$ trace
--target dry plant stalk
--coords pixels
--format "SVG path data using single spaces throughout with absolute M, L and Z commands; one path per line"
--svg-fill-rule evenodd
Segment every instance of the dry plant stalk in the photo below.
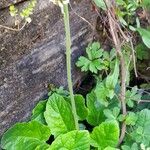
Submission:
M 118 34 L 119 30 L 120 31 L 117 24 L 116 25 L 117 20 L 114 18 L 116 18 L 114 8 L 115 2 L 113 1 L 110 2 L 109 0 L 104 0 L 107 7 L 107 14 L 110 28 L 110 32 L 112 36 L 116 51 L 117 55 L 119 56 L 121 68 L 121 86 L 120 99 L 122 107 L 122 112 L 125 117 L 127 113 L 126 106 L 125 98 L 126 88 L 126 71 L 125 60 L 123 55 L 121 51 L 121 44 Z M 121 133 L 118 145 L 120 145 L 122 142 L 124 138 L 126 130 L 126 126 L 125 122 L 123 122 L 121 130 Z

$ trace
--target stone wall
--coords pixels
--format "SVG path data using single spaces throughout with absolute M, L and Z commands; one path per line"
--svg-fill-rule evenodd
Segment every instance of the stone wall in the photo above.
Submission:
M 63 21 L 61 13 L 59 8 L 55 6 L 48 0 L 38 0 L 38 2 L 33 15 L 32 16 L 32 21 L 30 24 L 26 25 L 24 29 L 18 32 L 12 31 L 2 28 L 0 28 L 0 137 L 5 130 L 18 121 L 23 121 L 27 119 L 30 115 L 32 109 L 35 105 L 43 96 L 47 94 L 47 84 L 52 83 L 58 86 L 63 85 L 61 86 L 67 87 L 66 73 L 65 64 L 65 41 Z M 76 15 L 74 13 L 75 10 L 79 15 L 83 16 L 90 22 L 94 25 L 95 19 L 95 15 L 91 10 L 90 0 L 82 0 L 80 3 L 72 4 L 74 10 L 70 9 L 71 32 L 72 36 L 72 55 L 73 63 L 72 67 L 74 84 L 78 82 L 81 79 L 82 75 L 78 69 L 76 68 L 74 64 L 79 56 L 83 54 L 86 46 L 88 42 L 92 40 L 93 31 L 88 24 Z M 0 3 L 0 25 L 5 25 L 11 27 L 13 26 L 14 22 L 13 18 L 9 16 L 8 6 L 14 2 L 17 4 L 15 4 L 18 8 L 22 8 L 29 2 L 24 0 L 2 0 Z

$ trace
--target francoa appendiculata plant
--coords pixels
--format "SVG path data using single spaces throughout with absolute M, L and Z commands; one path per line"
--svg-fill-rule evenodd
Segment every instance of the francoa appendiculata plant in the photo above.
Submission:
M 70 38 L 70 34 L 68 10 L 68 2 L 64 1 L 55 1 L 55 4 L 59 5 L 64 16 L 65 29 L 66 33 L 66 48 L 68 77 L 69 93 L 61 88 L 57 89 L 54 88 L 49 94 L 49 98 L 39 102 L 32 112 L 31 120 L 26 123 L 18 123 L 11 127 L 3 136 L 1 142 L 1 148 L 8 150 L 57 150 L 61 149 L 76 150 L 88 150 L 92 149 L 107 150 L 115 150 L 119 149 L 124 150 L 134 150 L 149 149 L 150 145 L 150 132 L 149 128 L 150 124 L 150 110 L 140 108 L 139 105 L 142 96 L 137 87 L 133 87 L 130 89 L 126 89 L 125 97 L 125 101 L 128 111 L 126 115 L 121 114 L 121 104 L 119 100 L 120 86 L 120 70 L 119 66 L 120 62 L 113 48 L 110 52 L 109 52 L 102 49 L 100 43 L 96 42 L 89 44 L 86 49 L 86 56 L 81 56 L 77 62 L 77 66 L 81 68 L 82 71 L 89 71 L 93 73 L 96 78 L 96 84 L 91 92 L 87 94 L 86 98 L 79 94 L 73 94 L 71 78 L 70 55 L 71 54 L 70 47 L 71 43 Z M 120 125 L 124 122 L 127 126 L 125 138 L 122 143 L 118 146 L 120 131 Z M 123 54 L 124 52 L 126 66 L 133 66 L 128 61 L 130 54 L 123 48 Z M 49 143 L 49 138 L 54 136 L 54 141 Z M 90 132 L 86 129 L 90 127 Z M 108 74 L 106 77 L 104 73 Z

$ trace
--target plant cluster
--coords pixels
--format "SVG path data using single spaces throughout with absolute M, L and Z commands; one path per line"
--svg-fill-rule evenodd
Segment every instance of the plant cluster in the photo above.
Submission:
M 149 93 L 145 96 L 137 86 L 130 87 L 131 75 L 130 76 L 131 71 L 135 70 L 135 66 L 130 57 L 133 56 L 133 51 L 134 47 L 131 41 L 131 36 L 127 36 L 125 30 L 132 35 L 136 32 L 140 35 L 142 40 L 136 45 L 137 57 L 140 60 L 147 59 L 146 50 L 142 51 L 143 43 L 150 49 L 150 34 L 149 29 L 140 26 L 140 19 L 135 17 L 137 9 L 147 9 L 150 5 L 149 1 L 147 0 L 141 2 L 134 0 L 117 0 L 115 5 L 107 0 L 94 0 L 97 9 L 101 9 L 107 12 L 111 35 L 113 40 L 114 46 L 111 51 L 103 49 L 100 43 L 94 42 L 89 44 L 86 49 L 86 55 L 79 58 L 76 64 L 83 72 L 91 72 L 95 78 L 96 83 L 92 90 L 84 97 L 80 94 L 73 94 L 71 75 L 71 46 L 69 20 L 68 7 L 68 1 L 59 0 L 53 2 L 60 6 L 64 17 L 65 30 L 66 34 L 66 54 L 67 72 L 69 92 L 65 90 L 61 87 L 57 89 L 53 87 L 49 94 L 48 99 L 39 102 L 35 108 L 33 109 L 31 118 L 29 122 L 17 123 L 5 132 L 1 141 L 1 148 L 8 150 L 27 150 L 90 150 L 146 150 L 150 150 L 150 110 L 141 104 L 141 102 L 145 102 L 144 97 L 150 97 Z M 127 40 L 125 43 L 121 44 L 121 35 Z M 131 48 L 129 45 L 130 42 Z

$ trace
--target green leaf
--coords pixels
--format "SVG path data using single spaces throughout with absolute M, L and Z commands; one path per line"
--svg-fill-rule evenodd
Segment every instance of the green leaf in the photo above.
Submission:
M 94 93 L 95 92 L 93 92 L 89 93 L 86 97 L 87 105 L 89 112 L 88 111 L 87 121 L 88 123 L 94 126 L 96 126 L 103 122 L 105 119 L 105 115 L 104 117 L 103 111 L 105 107 L 101 104 L 100 103 L 97 99 Z
M 110 147 L 107 147 L 103 150 L 120 150 L 115 148 L 108 146 Z
M 79 59 L 76 64 L 79 67 L 81 67 L 81 71 L 88 71 L 88 70 L 92 72 L 92 73 L 96 73 L 99 71 L 97 70 L 107 69 L 107 66 L 108 62 L 106 59 L 104 62 L 102 58 L 101 58 L 103 55 L 104 50 L 100 48 L 100 44 L 98 42 L 94 42 L 94 43 L 88 45 L 88 47 L 86 49 L 87 57 L 89 58 L 83 57 L 84 56 L 79 57 Z
M 47 123 L 51 130 L 51 132 L 55 137 L 61 134 L 66 133 L 70 131 L 75 129 L 75 125 L 73 116 L 70 104 L 66 101 L 65 101 L 63 97 L 55 93 L 51 96 L 50 96 L 46 105 L 46 111 L 44 113 L 45 119 Z
M 131 133 L 132 138 L 138 143 L 142 143 L 146 146 L 150 146 L 150 110 L 146 109 L 142 110 L 140 113 L 139 111 L 138 118 L 138 119 L 135 126 L 135 130 Z
M 125 145 L 121 146 L 122 150 L 139 150 L 137 143 L 133 143 L 133 145 L 131 147 L 127 145 Z
M 150 56 L 149 51 L 149 49 L 143 44 L 138 44 L 135 48 L 137 56 L 138 59 L 141 60 L 145 59 L 148 60 Z
M 12 149 L 17 150 L 34 150 L 38 147 L 41 147 L 40 150 L 43 150 L 49 147 L 46 143 L 50 136 L 50 129 L 46 126 L 39 123 L 35 121 L 32 121 L 28 123 L 18 123 L 13 126 L 7 131 L 4 134 L 1 141 L 1 145 L 3 149 L 12 150 Z
M 111 121 L 107 122 L 104 122 L 102 123 L 98 126 L 93 129 L 91 136 L 91 145 L 95 147 L 98 147 L 100 149 L 104 149 L 109 146 L 112 147 L 116 147 L 119 140 L 119 126 L 117 122 L 115 121 Z
M 117 59 L 116 58 L 115 69 L 114 67 L 114 72 L 108 76 L 107 75 L 106 82 L 106 87 L 109 89 L 114 89 L 118 81 L 119 73 L 119 64 Z
M 83 96 L 79 94 L 77 94 L 74 96 L 76 107 L 78 117 L 79 115 L 79 120 L 85 120 L 88 114 L 88 110 L 85 105 L 85 100 Z
M 69 132 L 65 134 L 63 134 L 57 137 L 48 150 L 89 150 L 90 148 L 90 139 L 88 131 L 83 130 L 81 131 L 74 130 L 74 131 Z
M 114 115 L 113 115 L 111 110 L 109 109 L 105 109 L 104 111 L 104 115 L 110 120 L 115 120 L 116 119 Z
M 89 60 L 92 60 L 100 58 L 103 54 L 103 49 L 100 49 L 100 44 L 97 42 L 93 42 L 91 45 L 90 43 L 86 49 L 86 52 L 88 56 Z
M 103 10 L 107 10 L 106 6 L 103 0 L 93 0 L 97 6 L 103 9 Z
M 98 83 L 96 87 L 94 93 L 95 91 L 96 96 L 98 101 L 105 106 L 108 106 L 107 96 L 109 95 L 109 91 L 105 86 L 103 82 L 99 83 Z
M 142 28 L 137 28 L 137 30 L 141 36 L 144 43 L 149 49 L 150 47 L 150 31 Z
M 92 62 L 85 57 L 81 56 L 80 55 L 79 59 L 76 64 L 78 66 L 76 67 L 81 67 L 81 71 L 84 71 L 82 72 L 87 71 L 88 71 L 89 67 L 89 64 Z
M 125 122 L 127 125 L 131 125 L 134 126 L 138 118 L 137 114 L 136 114 L 133 112 L 129 112 L 127 116 L 126 117 Z
M 35 120 L 38 121 L 38 122 L 46 125 L 46 122 L 44 116 L 44 112 L 46 108 L 46 106 L 47 100 L 43 100 L 45 101 L 40 101 L 33 110 L 32 113 L 31 120 Z

